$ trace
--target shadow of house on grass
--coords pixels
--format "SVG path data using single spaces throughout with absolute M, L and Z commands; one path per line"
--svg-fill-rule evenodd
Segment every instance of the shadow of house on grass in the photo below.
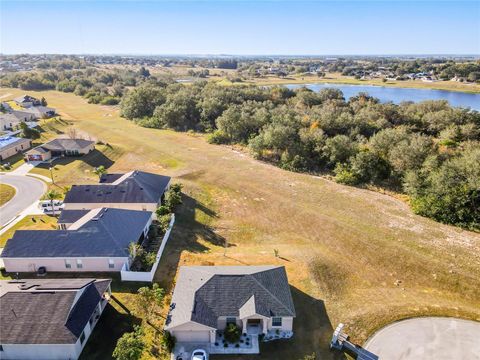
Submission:
M 295 287 L 290 285 L 290 288 L 296 312 L 293 328 L 294 336 L 290 339 L 284 339 L 276 340 L 260 344 L 261 359 L 270 360 L 284 359 L 293 360 L 302 360 L 305 356 L 315 354 L 315 359 L 330 360 L 346 360 L 345 355 L 330 351 L 329 345 L 334 330 L 326 311 L 325 305 L 323 301 L 312 297 Z M 216 355 L 211 357 L 212 360 L 243 360 L 258 359 L 259 355 L 242 355 L 236 356 Z
M 138 318 L 119 310 L 109 302 L 104 310 L 100 319 L 96 326 L 80 356 L 79 360 L 97 360 L 112 359 L 112 354 L 116 346 L 118 340 L 124 333 L 133 331 L 133 325 L 138 325 L 142 322 Z
M 200 239 L 215 246 L 231 247 L 236 245 L 228 243 L 224 237 L 215 232 L 214 228 L 198 221 L 195 212 L 200 211 L 209 218 L 213 219 L 217 218 L 217 214 L 211 209 L 186 194 L 182 194 L 182 205 L 177 208 L 176 213 L 176 221 L 160 262 L 159 266 L 155 275 L 155 280 L 168 292 L 172 291 L 173 279 L 178 268 L 181 254 L 185 250 L 195 253 L 200 253 L 210 251 L 209 247 L 199 242 Z

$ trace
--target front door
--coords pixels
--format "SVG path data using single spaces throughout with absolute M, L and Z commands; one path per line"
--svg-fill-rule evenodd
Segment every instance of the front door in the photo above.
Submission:
M 262 333 L 262 320 L 260 319 L 247 319 L 247 333 L 251 335 L 257 335 Z

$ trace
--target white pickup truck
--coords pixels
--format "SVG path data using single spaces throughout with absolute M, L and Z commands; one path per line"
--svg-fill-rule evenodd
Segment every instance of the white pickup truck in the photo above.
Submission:
M 52 205 L 52 201 L 48 200 L 44 200 L 39 202 L 39 207 L 43 212 L 43 213 L 47 215 L 52 215 L 54 214 L 58 216 L 64 207 L 63 201 L 58 200 L 54 200 L 53 203 L 53 208 Z

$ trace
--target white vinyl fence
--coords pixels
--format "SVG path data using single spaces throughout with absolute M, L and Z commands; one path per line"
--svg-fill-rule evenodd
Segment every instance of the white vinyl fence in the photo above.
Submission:
M 156 260 L 149 272 L 134 271 L 130 271 L 127 263 L 124 264 L 121 271 L 121 281 L 133 281 L 152 282 L 160 261 L 163 252 L 168 240 L 175 221 L 175 214 L 172 214 L 171 220 L 163 238 L 159 249 L 157 253 Z

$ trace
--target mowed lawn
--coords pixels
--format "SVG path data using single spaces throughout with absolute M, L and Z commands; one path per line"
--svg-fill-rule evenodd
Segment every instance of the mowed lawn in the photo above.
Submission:
M 15 230 L 53 230 L 57 228 L 57 218 L 52 216 L 42 215 L 33 215 L 25 217 L 16 224 L 2 234 L 0 236 L 0 247 L 4 247 L 7 241 L 8 240 L 13 237 Z
M 109 171 L 145 170 L 174 176 L 174 182 L 184 183 L 184 205 L 180 208 L 175 227 L 155 278 L 170 292 L 179 265 L 241 265 L 278 264 L 286 267 L 297 312 L 294 328 L 295 336 L 291 341 L 266 344 L 259 359 L 297 359 L 314 352 L 322 359 L 334 358 L 327 347 L 333 330 L 339 322 L 344 322 L 353 340 L 361 343 L 378 328 L 397 319 L 427 315 L 455 316 L 480 321 L 480 234 L 465 231 L 414 215 L 406 204 L 394 198 L 367 190 L 344 186 L 313 176 L 289 172 L 252 159 L 249 155 L 233 148 L 208 144 L 203 136 L 169 131 L 142 128 L 119 117 L 118 108 L 88 104 L 85 100 L 72 94 L 49 91 L 40 93 L 28 92 L 34 96 L 44 96 L 69 124 L 59 125 L 59 132 L 71 125 L 111 146 L 113 154 L 102 148 L 100 152 L 110 159 Z M 76 159 L 57 170 L 56 181 L 65 186 L 92 178 L 90 164 L 78 164 Z M 1 89 L 0 93 L 11 93 L 12 97 L 25 92 L 17 89 Z M 274 249 L 278 250 L 279 257 L 274 257 Z
M 15 196 L 16 190 L 15 188 L 9 185 L 5 184 L 0 184 L 0 206 L 2 206 L 12 199 Z

